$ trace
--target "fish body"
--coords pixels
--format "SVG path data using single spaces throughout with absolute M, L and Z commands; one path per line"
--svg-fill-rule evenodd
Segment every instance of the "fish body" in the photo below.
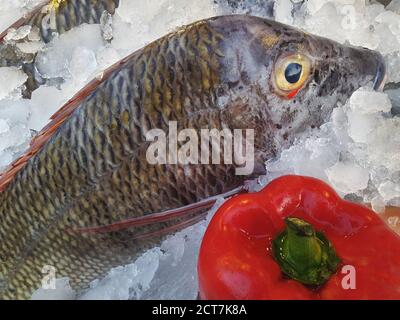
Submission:
M 202 212 L 188 212 L 185 216 L 103 232 L 80 232 L 86 228 L 98 228 L 188 205 L 231 190 L 243 184 L 245 180 L 265 173 L 264 161 L 279 155 L 298 135 L 327 121 L 334 107 L 340 102 L 344 103 L 354 90 L 373 83 L 376 88 L 381 86 L 384 70 L 382 56 L 370 50 L 345 46 L 329 40 L 317 37 L 275 22 L 251 16 L 235 15 L 217 17 L 197 22 L 169 34 L 132 54 L 105 72 L 103 78 L 94 80 L 53 117 L 53 122 L 39 134 L 30 150 L 0 177 L 0 283 L 0 298 L 27 298 L 41 285 L 42 269 L 49 265 L 55 268 L 57 277 L 69 277 L 73 289 L 86 289 L 91 281 L 103 276 L 113 267 L 130 262 L 146 249 L 158 244 L 166 233 L 171 233 L 174 227 L 192 223 Z M 156 128 L 168 133 L 170 121 L 176 121 L 178 129 L 254 129 L 254 171 L 249 175 L 235 175 L 238 164 L 150 164 L 146 157 L 149 144 L 145 134 Z M 296 75 L 303 80 L 297 89 Z M 303 66 L 301 76 L 295 73 Z
M 16 29 L 22 26 L 29 26 L 38 33 L 39 40 L 46 44 L 50 42 L 55 36 L 62 34 L 82 24 L 97 24 L 101 23 L 102 16 L 106 13 L 113 15 L 116 9 L 119 5 L 120 0 L 64 0 L 56 2 L 57 6 L 52 5 L 53 1 L 45 1 L 29 13 L 14 24 L 7 30 L 0 34 L 0 67 L 9 67 L 11 66 L 21 68 L 28 75 L 28 79 L 25 85 L 26 89 L 23 92 L 24 97 L 29 98 L 32 92 L 40 85 L 46 82 L 35 69 L 35 63 L 36 53 L 27 53 L 20 50 L 17 45 L 21 40 L 14 41 L 7 40 L 7 35 L 11 30 Z

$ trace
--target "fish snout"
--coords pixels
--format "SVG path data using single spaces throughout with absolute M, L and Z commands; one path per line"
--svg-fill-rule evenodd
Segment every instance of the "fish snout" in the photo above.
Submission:
M 351 62 L 350 68 L 352 68 L 356 75 L 360 76 L 362 86 L 372 85 L 373 89 L 378 91 L 382 91 L 386 81 L 387 77 L 387 72 L 386 65 L 385 61 L 383 57 L 379 52 L 375 51 L 365 48 L 355 47 L 350 47 L 349 50 L 349 55 L 348 57 Z

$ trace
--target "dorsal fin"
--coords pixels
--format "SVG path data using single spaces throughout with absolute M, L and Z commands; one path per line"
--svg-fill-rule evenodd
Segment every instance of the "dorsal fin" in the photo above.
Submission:
M 32 10 L 26 14 L 1 33 L 0 34 L 0 43 L 2 42 L 11 29 L 17 29 L 21 27 L 22 26 L 26 25 L 27 21 L 32 18 L 35 14 L 42 10 L 42 8 L 49 4 L 49 0 L 44 0 L 39 4 Z
M 31 157 L 35 155 L 39 151 L 58 129 L 80 105 L 81 102 L 92 93 L 94 92 L 97 87 L 107 79 L 115 71 L 122 67 L 137 51 L 119 61 L 101 73 L 101 77 L 96 77 L 75 95 L 52 116 L 50 121 L 32 140 L 28 149 L 25 153 L 13 162 L 11 164 L 4 172 L 0 174 L 0 192 L 4 191 L 7 186 L 17 173 L 20 170 L 24 167 Z

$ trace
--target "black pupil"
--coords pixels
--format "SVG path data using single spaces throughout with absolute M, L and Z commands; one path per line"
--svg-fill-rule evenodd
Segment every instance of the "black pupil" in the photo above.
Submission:
M 288 65 L 285 71 L 285 77 L 288 82 L 292 84 L 293 84 L 297 83 L 300 79 L 301 74 L 302 70 L 302 66 L 300 64 L 296 63 L 292 63 Z

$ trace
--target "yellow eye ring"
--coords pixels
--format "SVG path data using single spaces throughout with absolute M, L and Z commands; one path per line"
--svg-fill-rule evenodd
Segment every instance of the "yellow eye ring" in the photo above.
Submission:
M 277 90 L 279 94 L 288 98 L 293 98 L 304 85 L 309 78 L 311 71 L 311 60 L 306 56 L 302 54 L 291 54 L 278 59 L 275 65 L 274 72 L 274 83 Z

